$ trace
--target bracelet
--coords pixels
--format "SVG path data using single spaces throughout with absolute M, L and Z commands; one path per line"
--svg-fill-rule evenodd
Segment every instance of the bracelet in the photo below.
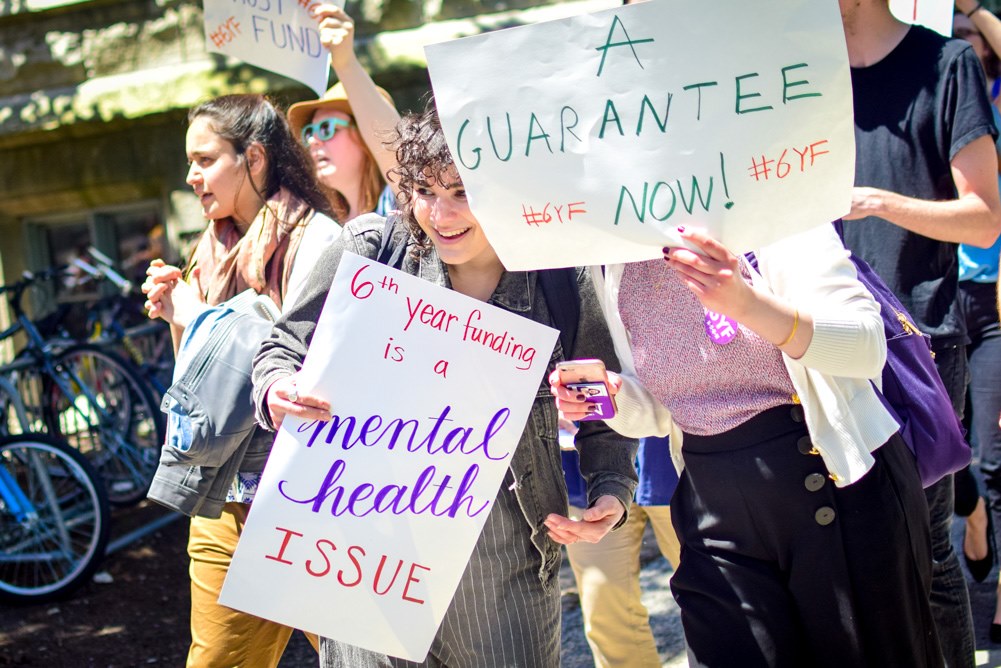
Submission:
M 794 320 L 791 332 L 785 340 L 778 345 L 779 348 L 783 347 L 791 342 L 796 334 L 798 329 L 799 321 L 799 313 L 798 309 L 795 309 L 794 314 Z
M 964 15 L 968 18 L 972 18 L 972 15 L 978 11 L 984 8 L 982 2 L 978 2 L 976 6 L 971 10 Z

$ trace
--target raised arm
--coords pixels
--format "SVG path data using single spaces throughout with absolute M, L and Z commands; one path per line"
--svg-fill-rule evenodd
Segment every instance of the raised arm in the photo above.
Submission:
M 347 93 L 361 135 L 384 175 L 397 164 L 395 152 L 384 145 L 385 137 L 396 125 L 400 118 L 400 114 L 392 103 L 381 95 L 371 77 L 358 60 L 354 48 L 354 23 L 344 11 L 335 5 L 323 4 L 313 12 L 319 23 L 321 41 L 331 54 L 332 67 Z M 395 183 L 389 182 L 395 194 L 397 190 Z
M 977 0 L 956 0 L 955 5 L 959 11 L 966 15 L 981 34 L 994 53 L 1001 56 L 1001 20 Z

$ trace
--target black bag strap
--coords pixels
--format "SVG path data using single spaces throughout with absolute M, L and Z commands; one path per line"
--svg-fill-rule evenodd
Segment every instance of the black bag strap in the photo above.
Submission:
M 559 331 L 564 356 L 567 360 L 572 356 L 575 344 L 580 313 L 580 299 L 577 280 L 577 268 L 541 270 L 537 272 L 538 282 L 555 326 Z
M 406 243 L 399 243 L 394 245 L 392 237 L 396 236 L 399 218 L 397 214 L 392 213 L 386 217 L 384 230 L 379 251 L 376 260 L 383 264 L 396 269 L 402 269 L 406 253 Z

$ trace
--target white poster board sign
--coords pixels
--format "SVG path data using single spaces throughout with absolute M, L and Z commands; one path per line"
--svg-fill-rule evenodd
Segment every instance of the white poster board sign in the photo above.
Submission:
M 923 25 L 947 37 L 952 36 L 952 23 L 955 4 L 952 0 L 890 0 L 889 5 L 891 11 L 896 18 L 907 23 Z
M 334 416 L 330 422 L 308 423 L 288 418 L 280 429 L 220 598 L 222 604 L 294 627 L 408 660 L 423 660 L 447 609 L 509 465 L 537 393 L 557 337 L 555 330 L 352 254 L 344 254 L 318 324 L 298 385 L 330 399 Z
M 309 13 L 319 3 L 312 0 L 204 0 L 204 27 L 208 51 L 234 57 L 245 62 L 300 81 L 321 96 L 327 88 L 329 65 L 329 53 L 321 44 L 317 20 Z M 343 0 L 332 0 L 332 4 L 343 6 Z
M 442 124 L 473 210 L 508 270 L 648 260 L 660 256 L 662 246 L 678 243 L 677 226 L 704 226 L 734 251 L 742 251 L 837 218 L 849 211 L 854 174 L 854 136 L 850 73 L 838 3 L 832 1 L 786 0 L 779 2 L 658 0 L 431 45 L 425 49 Z

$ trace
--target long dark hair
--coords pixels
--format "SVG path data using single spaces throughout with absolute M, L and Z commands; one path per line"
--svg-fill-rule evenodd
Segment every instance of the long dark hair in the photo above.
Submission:
M 396 137 L 389 143 L 396 151 L 397 166 L 389 171 L 399 185 L 398 201 L 403 219 L 412 237 L 421 251 L 426 251 L 432 246 L 431 241 L 421 228 L 413 213 L 414 189 L 433 181 L 439 183 L 446 182 L 445 175 L 454 165 L 454 160 L 447 145 L 433 99 L 428 100 L 424 111 L 419 114 L 408 114 L 402 117 L 396 127 Z
M 213 131 L 232 145 L 236 153 L 242 159 L 251 144 L 260 143 L 267 157 L 267 172 L 261 190 L 249 179 L 256 194 L 265 202 L 282 187 L 305 202 L 311 209 L 328 215 L 332 214 L 330 203 L 317 181 L 312 161 L 292 134 L 285 116 L 265 96 L 254 94 L 235 94 L 218 97 L 192 108 L 187 116 L 189 124 L 199 117 L 207 117 Z M 303 221 L 285 221 L 297 224 Z

